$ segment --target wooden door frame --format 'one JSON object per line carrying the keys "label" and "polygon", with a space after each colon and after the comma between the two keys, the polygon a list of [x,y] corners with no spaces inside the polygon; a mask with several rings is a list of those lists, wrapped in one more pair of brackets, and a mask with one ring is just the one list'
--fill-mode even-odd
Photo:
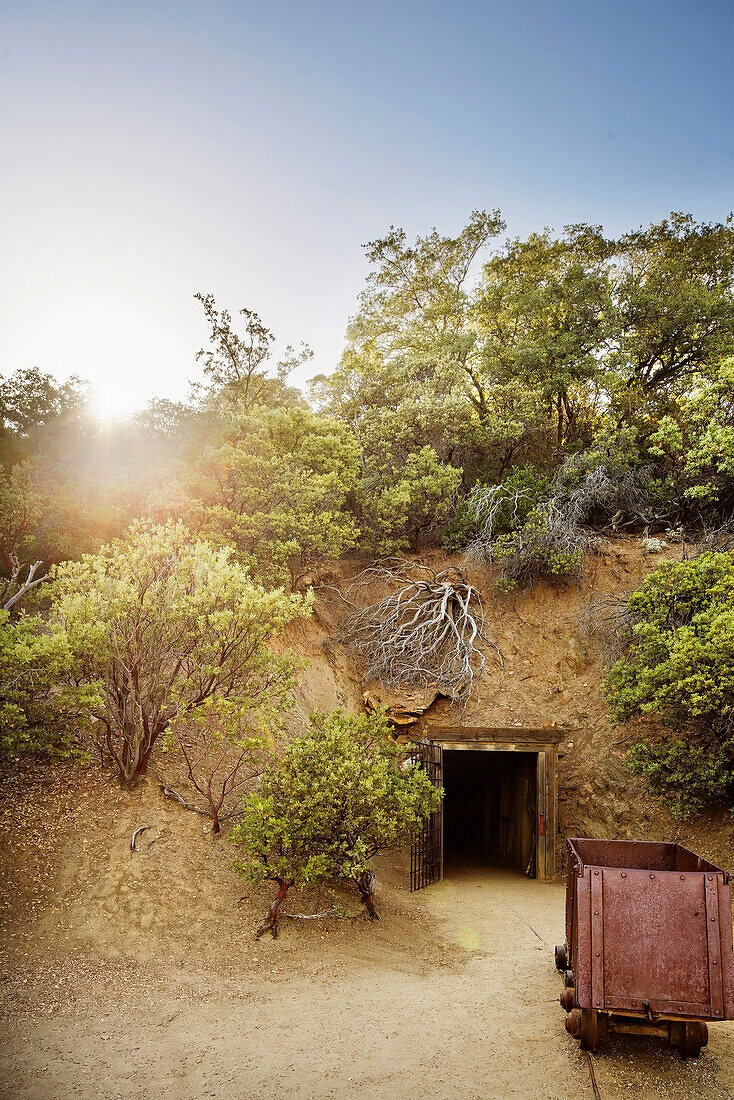
{"label": "wooden door frame", "polygon": [[558,873],[557,829],[558,821],[557,809],[558,797],[557,772],[558,746],[566,731],[562,729],[443,727],[426,731],[425,738],[440,745],[445,750],[536,753],[536,879],[553,882]]}

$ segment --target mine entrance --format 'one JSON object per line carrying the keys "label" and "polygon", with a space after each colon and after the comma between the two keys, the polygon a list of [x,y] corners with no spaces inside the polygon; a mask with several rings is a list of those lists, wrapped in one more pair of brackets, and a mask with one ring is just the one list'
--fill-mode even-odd
{"label": "mine entrance", "polygon": [[452,857],[502,863],[541,879],[554,879],[557,868],[557,774],[558,744],[564,732],[558,729],[445,727],[431,730],[430,736],[412,744],[412,760],[424,767],[436,785],[445,788],[444,804],[431,816],[411,846],[410,890],[423,888],[450,873]]}
{"label": "mine entrance", "polygon": [[443,811],[445,873],[450,874],[451,864],[463,861],[503,864],[535,876],[535,844],[537,754],[526,752],[494,752],[445,750],[443,756],[443,782],[445,793]]}

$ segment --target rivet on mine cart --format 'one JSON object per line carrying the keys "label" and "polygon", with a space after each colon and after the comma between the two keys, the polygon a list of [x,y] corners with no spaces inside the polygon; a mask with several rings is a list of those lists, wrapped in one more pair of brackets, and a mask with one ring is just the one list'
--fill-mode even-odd
{"label": "rivet on mine cart", "polygon": [[658,1035],[678,1049],[683,1057],[697,1057],[708,1040],[708,1022],[734,1018],[734,977],[730,874],[679,844],[574,838],[567,841],[569,858],[566,897],[566,943],[555,949],[556,967],[563,973],[565,988],[559,1000],[567,1013],[566,1030],[591,1052],[611,1033]]}

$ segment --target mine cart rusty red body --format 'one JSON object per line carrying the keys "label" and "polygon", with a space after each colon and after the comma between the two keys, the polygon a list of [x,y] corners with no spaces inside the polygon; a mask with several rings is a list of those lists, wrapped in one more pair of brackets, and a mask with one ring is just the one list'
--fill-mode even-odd
{"label": "mine cart rusty red body", "polygon": [[565,1026],[590,1050],[608,1031],[655,1032],[665,1037],[686,1056],[697,1055],[707,1040],[706,1022],[734,1018],[734,965],[729,874],[679,844],[608,840],[570,839],[566,902],[566,945],[556,949],[557,966],[565,975],[566,987],[560,1001],[569,1014]]}

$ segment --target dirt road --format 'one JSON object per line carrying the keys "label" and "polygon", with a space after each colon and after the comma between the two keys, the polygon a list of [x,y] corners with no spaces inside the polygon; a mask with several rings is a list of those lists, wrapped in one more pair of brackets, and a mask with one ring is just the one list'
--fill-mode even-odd
{"label": "dirt road", "polygon": [[[282,965],[287,928],[279,941],[261,941],[260,960],[273,962],[258,975],[207,984],[204,972],[189,974],[189,984],[175,988],[150,978],[141,984],[133,971],[117,973],[113,981],[104,969],[79,967],[76,996],[47,1018],[31,1013],[5,1024],[0,1094],[12,1100],[48,1100],[79,1096],[98,1098],[222,1098],[390,1098],[394,1100],[481,1100],[525,1097],[537,1100],[582,1100],[592,1096],[586,1064],[575,1043],[565,1033],[559,1004],[560,981],[552,965],[552,946],[562,926],[563,890],[500,871],[462,870],[414,898],[444,936],[446,955],[464,957],[459,966],[409,954],[366,957],[352,963],[339,951],[333,965],[310,977]],[[698,1061],[686,1062],[659,1044],[636,1039],[614,1042],[594,1059],[601,1100],[633,1096],[637,1098],[734,1098],[734,1026],[712,1027],[709,1046]]]}

